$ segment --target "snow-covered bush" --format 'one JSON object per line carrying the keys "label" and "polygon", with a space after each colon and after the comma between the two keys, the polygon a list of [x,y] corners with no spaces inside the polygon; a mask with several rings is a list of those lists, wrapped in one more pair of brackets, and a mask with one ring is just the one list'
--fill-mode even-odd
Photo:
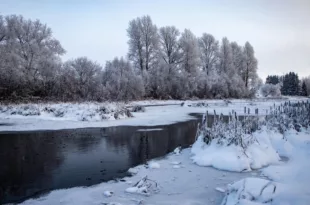
{"label": "snow-covered bush", "polygon": [[190,107],[208,107],[208,103],[206,102],[182,102],[181,104],[182,108],[183,106]]}
{"label": "snow-covered bush", "polygon": [[278,83],[277,85],[271,84],[265,84],[261,86],[260,90],[261,94],[265,97],[277,97],[281,96],[280,86]]}
{"label": "snow-covered bush", "polygon": [[98,121],[110,119],[120,119],[124,118],[133,117],[130,110],[126,108],[124,104],[120,103],[71,103],[57,103],[53,104],[33,104],[11,105],[0,105],[0,117],[9,117],[13,115],[16,117],[21,116],[32,116],[41,119],[64,120],[62,119],[77,121]]}
{"label": "snow-covered bush", "polygon": [[228,122],[224,122],[222,114],[218,118],[215,114],[213,126],[208,127],[207,122],[207,113],[203,118],[201,126],[198,131],[198,135],[203,136],[203,139],[206,144],[210,144],[212,141],[216,141],[217,144],[230,146],[231,144],[238,145],[245,149],[249,144],[253,143],[253,139],[251,135],[253,131],[254,131],[258,128],[257,121],[255,117],[246,117],[243,121],[239,120],[236,113],[234,117],[230,117]]}
{"label": "snow-covered bush", "polygon": [[145,112],[145,107],[144,106],[136,105],[135,107],[134,105],[131,111],[132,112]]}
{"label": "snow-covered bush", "polygon": [[130,111],[130,110],[126,108],[122,108],[124,109],[119,110],[114,113],[114,118],[117,119],[127,118],[128,116],[128,118],[133,117],[133,116]]}
{"label": "snow-covered bush", "polygon": [[310,101],[305,101],[307,102],[302,101],[297,103],[285,102],[283,105],[276,107],[275,106],[270,109],[270,113],[266,118],[267,126],[271,129],[275,129],[281,133],[284,133],[286,130],[291,129],[295,129],[296,131],[300,131],[302,127],[307,128],[310,126]]}
{"label": "snow-covered bush", "polygon": [[39,108],[37,106],[24,104],[25,105],[9,106],[1,106],[0,110],[2,113],[6,113],[10,115],[14,115],[31,116],[37,116],[41,114]]}
{"label": "snow-covered bush", "polygon": [[198,130],[197,134],[198,138],[192,147],[191,151],[194,155],[192,158],[195,163],[202,166],[212,166],[220,169],[232,171],[247,171],[260,168],[269,164],[278,162],[281,159],[272,146],[270,140],[266,134],[261,131],[261,123],[257,117],[250,117],[252,116],[245,117],[241,120],[234,112],[234,116],[229,117],[228,121],[225,121],[222,115],[218,117],[214,114],[214,121],[211,127],[208,127],[207,120],[207,113],[203,118],[202,123]]}
{"label": "snow-covered bush", "polygon": [[43,110],[44,112],[51,113],[56,117],[64,117],[66,110],[63,108],[47,107],[46,106]]}
{"label": "snow-covered bush", "polygon": [[[264,119],[260,120],[255,117],[244,117],[243,120],[239,120],[237,116],[230,117],[227,123],[221,117],[215,117],[213,125],[208,127],[206,114],[203,118],[202,123],[198,130],[197,135],[198,137],[191,150],[194,155],[192,159],[196,164],[203,166],[212,166],[221,169],[233,171],[242,171],[261,168],[262,167],[273,163],[277,163],[280,159],[279,155],[272,146],[269,135],[281,134],[290,129],[294,129],[299,132],[303,127],[306,128],[310,126],[310,103],[308,102],[294,103],[294,104],[288,102],[281,106],[272,108],[270,114]],[[269,132],[264,131],[269,129]]]}

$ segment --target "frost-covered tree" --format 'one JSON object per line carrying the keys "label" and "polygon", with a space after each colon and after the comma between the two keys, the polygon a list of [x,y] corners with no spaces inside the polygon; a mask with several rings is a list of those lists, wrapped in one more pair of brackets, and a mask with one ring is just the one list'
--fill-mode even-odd
{"label": "frost-covered tree", "polygon": [[158,54],[158,43],[159,39],[156,25],[154,25],[150,17],[151,16],[142,16],[141,18],[139,17],[129,22],[129,27],[127,31],[129,38],[128,42],[129,46],[128,58],[134,63],[134,65],[142,71],[147,71],[152,68],[156,62]]}
{"label": "frost-covered tree", "polygon": [[[44,24],[37,20],[34,21],[25,19],[21,16],[14,15],[4,16],[6,17],[1,16],[0,25],[0,51],[2,55],[1,66],[6,72],[6,80],[11,80],[8,81],[5,89],[7,90],[6,95],[9,95],[10,92],[21,91],[19,95],[41,95],[46,92],[41,87],[48,82],[43,81],[50,77],[44,75],[51,75],[47,69],[52,69],[58,66],[54,66],[60,62],[60,56],[65,53],[65,51],[60,44],[52,35],[52,30]],[[15,86],[9,85],[10,81],[15,84]]]}
{"label": "frost-covered tree", "polygon": [[281,96],[280,86],[278,83],[277,85],[271,84],[265,83],[267,84],[262,85],[260,89],[261,94],[265,97],[277,97]]}
{"label": "frost-covered tree", "polygon": [[232,51],[229,40],[225,37],[224,37],[221,44],[219,54],[219,59],[218,72],[221,74],[227,74],[234,73],[233,66]]}
{"label": "frost-covered tree", "polygon": [[181,34],[175,26],[168,26],[158,29],[149,16],[143,16],[130,21],[127,31],[129,39],[128,59],[116,59],[107,62],[104,70],[96,63],[84,57],[71,60],[63,63],[60,58],[65,52],[59,41],[54,38],[49,27],[38,20],[30,20],[14,15],[4,16],[0,15],[0,97],[6,99],[42,97],[48,99],[73,100],[123,100],[140,99],[144,97],[163,99],[173,98],[178,99],[185,99],[193,97],[206,98],[248,97],[255,92],[259,81],[256,74],[257,64],[253,47],[247,42],[243,48],[234,42],[230,43],[225,37],[220,44],[211,34],[204,33],[198,40],[188,28]]}
{"label": "frost-covered tree", "polygon": [[64,73],[68,76],[64,76],[65,78],[69,78],[69,79],[65,81],[72,86],[72,90],[71,92],[75,94],[76,97],[80,99],[84,99],[95,100],[95,96],[97,96],[97,92],[99,92],[98,87],[100,85],[100,81],[102,68],[99,64],[90,60],[86,57],[79,57],[79,58],[72,60],[67,61],[64,65],[63,69],[65,70]]}
{"label": "frost-covered tree", "polygon": [[[238,68],[239,69],[243,67],[243,56],[239,56],[239,47],[237,46],[232,46],[227,38],[226,37],[222,39],[222,41],[220,49],[219,56],[218,72],[219,76],[223,78],[225,83],[228,85],[224,86],[228,88],[228,96],[231,97],[238,98],[243,97],[247,97],[251,94],[253,93],[246,87],[241,75],[242,72],[238,72]],[[234,54],[233,51],[233,47],[234,49]],[[234,42],[233,45],[235,45]]]}
{"label": "frost-covered tree", "polygon": [[162,27],[159,29],[160,45],[160,50],[161,56],[165,63],[167,64],[169,72],[168,73],[170,74],[180,61],[180,48],[178,40],[178,38],[180,34],[179,30],[173,26],[165,26],[167,27]]}
{"label": "frost-covered tree", "polygon": [[203,33],[202,37],[199,38],[199,45],[201,52],[201,57],[203,70],[205,70],[208,76],[213,69],[214,69],[218,59],[219,43],[214,37],[213,35],[205,33]]}
{"label": "frost-covered tree", "polygon": [[250,85],[251,81],[253,81],[258,77],[257,74],[257,59],[255,58],[254,49],[250,43],[248,42],[246,42],[244,47],[243,49],[245,60],[245,64],[244,71],[241,73],[243,74],[242,78],[245,83],[245,87],[248,88]]}
{"label": "frost-covered tree", "polygon": [[132,100],[141,99],[144,94],[144,89],[142,79],[140,75],[134,70],[129,61],[127,61],[122,58],[116,58],[112,61],[107,62],[103,73],[102,80],[103,84],[108,95],[108,99],[115,100]]}
{"label": "frost-covered tree", "polygon": [[245,57],[242,46],[240,46],[235,42],[231,42],[231,46],[232,56],[233,66],[236,71],[237,71],[240,76],[242,76],[244,75],[245,65]]}
{"label": "frost-covered tree", "polygon": [[179,66],[180,74],[181,79],[180,79],[182,84],[181,84],[184,94],[185,98],[188,97],[193,97],[195,92],[197,88],[197,81],[196,77],[197,77],[200,65],[200,53],[198,43],[198,41],[196,37],[190,30],[186,29],[185,29],[180,38],[179,41],[180,48],[181,58]]}
{"label": "frost-covered tree", "polygon": [[198,69],[200,62],[200,58],[199,60],[200,55],[199,51],[198,42],[196,37],[189,29],[185,29],[180,38],[179,43],[181,51],[181,63],[182,69],[188,73],[195,73],[199,70]]}

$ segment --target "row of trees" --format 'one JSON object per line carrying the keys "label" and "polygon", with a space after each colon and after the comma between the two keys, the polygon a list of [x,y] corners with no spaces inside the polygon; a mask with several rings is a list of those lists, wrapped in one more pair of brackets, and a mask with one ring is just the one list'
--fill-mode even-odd
{"label": "row of trees", "polygon": [[247,42],[243,47],[224,38],[219,42],[210,34],[205,33],[200,37],[196,37],[190,30],[186,29],[181,33],[175,26],[157,27],[148,15],[130,21],[127,29],[129,50],[127,58],[116,58],[112,61],[108,61],[104,67],[83,56],[63,63],[60,58],[65,52],[59,41],[52,36],[52,30],[38,20],[34,21],[25,19],[21,16],[12,15],[6,16],[0,16],[0,94],[4,99],[20,97],[28,97],[33,96],[47,99],[68,100],[127,100],[147,98],[169,99],[167,98],[182,99],[195,97],[204,98],[250,97],[254,94],[260,81],[257,75],[257,60],[254,54],[254,48]]}
{"label": "row of trees", "polygon": [[266,84],[275,85],[280,89],[282,95],[296,96],[300,95],[301,96],[308,96],[310,93],[310,77],[299,80],[299,78],[298,74],[293,72],[290,72],[282,76],[273,75],[267,76],[266,80]]}

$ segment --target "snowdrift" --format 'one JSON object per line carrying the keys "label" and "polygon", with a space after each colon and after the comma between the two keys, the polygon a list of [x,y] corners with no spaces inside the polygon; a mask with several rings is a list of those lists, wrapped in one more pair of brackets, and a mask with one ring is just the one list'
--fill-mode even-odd
{"label": "snowdrift", "polygon": [[222,205],[234,205],[238,204],[243,205],[264,205],[268,204],[281,205],[307,205],[310,197],[298,188],[293,186],[289,186],[285,184],[271,181],[265,179],[255,178],[246,178],[229,185],[227,187],[226,195],[222,201]]}
{"label": "snowdrift", "polygon": [[256,140],[245,149],[238,145],[230,145],[230,146],[218,144],[216,141],[212,141],[208,146],[203,140],[203,136],[199,136],[197,140],[193,145],[191,151],[194,156],[192,158],[193,162],[201,166],[211,166],[215,168],[223,170],[240,172],[245,171],[250,171],[254,169],[258,169],[271,164],[275,164],[279,162],[280,158],[278,154],[271,144],[269,137],[265,132],[257,132],[253,135]]}

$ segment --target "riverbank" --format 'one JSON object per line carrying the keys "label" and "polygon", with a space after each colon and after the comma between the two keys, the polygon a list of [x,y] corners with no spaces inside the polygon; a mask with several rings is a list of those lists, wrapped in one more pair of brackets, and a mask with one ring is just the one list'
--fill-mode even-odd
{"label": "riverbank", "polygon": [[[54,130],[79,128],[100,127],[105,127],[125,125],[132,126],[148,126],[165,125],[185,121],[191,119],[190,113],[205,113],[207,109],[209,113],[214,113],[228,115],[233,110],[239,115],[244,115],[244,108],[247,108],[246,113],[251,115],[255,114],[255,109],[258,109],[260,115],[265,115],[274,104],[278,105],[288,100],[289,99],[265,99],[243,100],[209,100],[187,101],[178,101],[174,100],[160,101],[156,100],[150,101],[136,101],[125,104],[120,104],[112,103],[108,104],[92,103],[72,104],[68,103],[44,104],[11,105],[10,112],[3,108],[0,110],[0,131],[19,131],[42,130]],[[129,110],[136,105],[145,106],[145,112],[131,112],[130,117],[123,109]],[[288,98],[292,101],[296,101],[307,100],[307,98]],[[33,109],[21,110],[17,108],[26,107]],[[115,118],[115,113],[119,114]],[[27,113],[29,112],[37,112],[35,113]],[[109,108],[106,110],[102,108]]]}
{"label": "riverbank", "polygon": [[[194,164],[190,158],[191,157],[190,148],[182,150],[179,155],[172,153],[161,159],[149,162],[149,166],[145,165],[141,165],[129,170],[136,174],[131,177],[127,177],[118,182],[113,181],[86,188],[81,187],[63,190],[58,190],[54,191],[49,194],[38,199],[31,199],[21,204],[26,205],[30,205],[69,204],[81,205],[87,204],[91,205],[106,204],[130,205],[145,204],[182,204],[186,205],[199,204],[220,204],[225,194],[215,190],[218,188],[225,189],[227,184],[245,177],[254,176],[258,174],[256,171],[243,173],[230,172],[218,170],[208,167],[201,167]],[[146,176],[152,184],[147,193],[129,193],[125,191]],[[105,195],[108,192],[114,192],[109,196]]]}
{"label": "riverbank", "polygon": [[93,205],[102,204],[114,205],[161,204],[180,204],[184,205],[221,204],[229,205],[238,203],[243,205],[256,204],[270,204],[281,205],[285,204],[290,205],[306,205],[310,199],[310,193],[308,187],[310,176],[308,170],[310,164],[308,159],[310,155],[310,129],[299,132],[291,130],[285,133],[287,140],[285,140],[278,135],[273,134],[268,136],[272,142],[272,144],[279,154],[289,157],[288,162],[280,162],[262,169],[243,172],[230,172],[212,168],[199,166],[193,163],[192,159],[191,148],[185,149],[179,153],[178,150],[169,154],[164,158],[150,161],[146,164],[135,167],[128,170],[134,175],[131,177],[126,177],[117,181],[112,181],[87,188],[80,187],[76,188],[61,190],[56,190],[45,196],[35,199],[31,199],[22,203],[23,205],[74,204],[78,205],[87,204]]}

